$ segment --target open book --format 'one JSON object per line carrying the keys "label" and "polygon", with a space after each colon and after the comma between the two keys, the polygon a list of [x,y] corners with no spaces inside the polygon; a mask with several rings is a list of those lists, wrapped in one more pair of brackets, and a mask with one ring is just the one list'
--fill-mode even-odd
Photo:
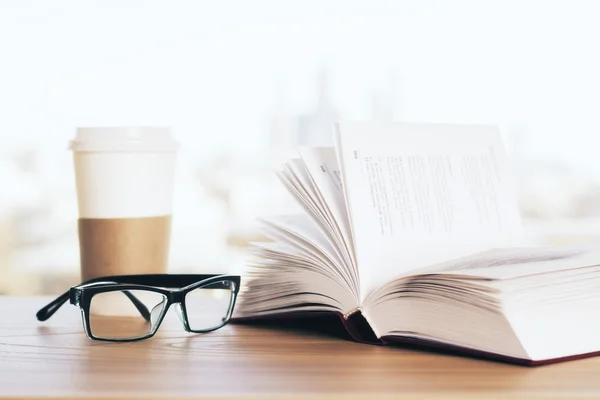
{"label": "open book", "polygon": [[529,365],[533,365],[589,355],[600,350],[600,250],[590,246],[556,247],[522,247],[520,218],[509,165],[498,129],[486,126],[398,123],[382,124],[354,122],[335,125],[335,148],[298,148],[298,158],[289,160],[278,173],[282,182],[303,207],[306,213],[261,219],[261,228],[268,240],[253,244],[253,256],[245,274],[245,282],[233,319],[239,321],[327,313],[337,315],[356,341],[379,343],[402,342],[442,348]]}

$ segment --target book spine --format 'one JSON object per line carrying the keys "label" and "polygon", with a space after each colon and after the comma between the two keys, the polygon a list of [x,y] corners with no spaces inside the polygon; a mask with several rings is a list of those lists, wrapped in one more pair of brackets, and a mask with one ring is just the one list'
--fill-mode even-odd
{"label": "book spine", "polygon": [[341,320],[349,335],[356,341],[361,343],[376,344],[384,344],[375,334],[368,321],[364,316],[360,307],[357,308],[348,313],[341,315]]}

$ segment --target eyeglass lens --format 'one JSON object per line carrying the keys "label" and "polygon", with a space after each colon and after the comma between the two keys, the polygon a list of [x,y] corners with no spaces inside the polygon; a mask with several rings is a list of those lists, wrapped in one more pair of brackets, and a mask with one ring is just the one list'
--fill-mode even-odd
{"label": "eyeglass lens", "polygon": [[95,338],[110,339],[133,339],[146,336],[152,332],[167,303],[167,298],[163,294],[145,290],[118,290],[96,294],[91,298],[89,319],[91,333]]}
{"label": "eyeglass lens", "polygon": [[193,290],[187,293],[185,297],[185,306],[190,329],[194,331],[209,330],[217,328],[224,324],[228,320],[235,289],[235,283],[227,280],[222,280]]}

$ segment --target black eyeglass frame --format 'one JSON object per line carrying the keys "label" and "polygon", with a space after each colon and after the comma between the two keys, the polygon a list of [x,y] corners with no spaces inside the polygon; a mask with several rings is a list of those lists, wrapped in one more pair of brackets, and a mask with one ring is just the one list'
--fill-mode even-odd
{"label": "black eyeglass frame", "polygon": [[[38,320],[44,321],[51,317],[67,300],[81,309],[84,328],[86,335],[93,340],[112,342],[130,342],[144,340],[154,336],[161,324],[171,305],[179,303],[181,310],[182,322],[186,331],[193,333],[207,333],[221,328],[230,321],[240,288],[241,277],[237,275],[195,274],[141,274],[137,275],[126,275],[108,276],[91,279],[71,288],[53,301],[38,311],[36,315]],[[90,307],[93,296],[97,294],[115,291],[124,291],[145,319],[150,320],[150,313],[144,305],[132,295],[126,293],[131,290],[141,290],[159,293],[165,296],[166,302],[156,322],[148,334],[133,338],[111,338],[97,337],[93,335],[90,323]],[[185,299],[186,295],[193,290],[205,287],[223,281],[227,281],[234,284],[227,314],[220,325],[206,329],[192,329],[189,323]],[[169,288],[179,288],[174,290]]]}

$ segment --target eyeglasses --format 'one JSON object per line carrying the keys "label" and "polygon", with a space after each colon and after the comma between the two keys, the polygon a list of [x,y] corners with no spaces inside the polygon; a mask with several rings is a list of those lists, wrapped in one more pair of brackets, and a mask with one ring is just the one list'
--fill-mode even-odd
{"label": "eyeglasses", "polygon": [[68,299],[72,305],[80,306],[85,332],[89,339],[116,342],[127,342],[147,339],[155,334],[170,306],[174,303],[185,330],[194,333],[203,333],[213,331],[222,327],[231,319],[240,284],[240,276],[232,275],[202,275],[150,274],[148,275],[130,275],[110,276],[91,279],[71,288],[53,301],[38,311],[36,315],[39,321],[44,321],[51,317]]}

